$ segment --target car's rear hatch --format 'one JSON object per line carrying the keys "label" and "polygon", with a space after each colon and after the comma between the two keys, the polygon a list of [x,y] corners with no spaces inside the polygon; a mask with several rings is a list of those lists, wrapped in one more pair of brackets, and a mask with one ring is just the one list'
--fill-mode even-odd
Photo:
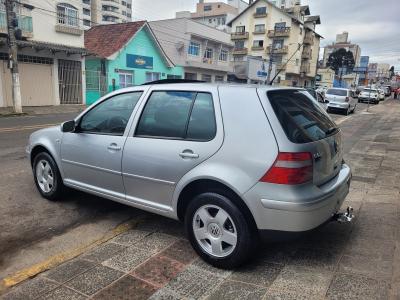
{"label": "car's rear hatch", "polygon": [[329,89],[326,94],[326,99],[330,102],[337,103],[341,103],[346,102],[347,95],[347,91],[346,90],[334,89]]}
{"label": "car's rear hatch", "polygon": [[318,186],[327,182],[337,175],[340,171],[343,159],[343,155],[341,133],[336,124],[331,120],[329,116],[319,104],[314,101],[303,91],[292,89],[267,91],[267,98],[274,116],[269,117],[277,139],[280,152],[308,152],[312,154],[313,172],[313,183]]}

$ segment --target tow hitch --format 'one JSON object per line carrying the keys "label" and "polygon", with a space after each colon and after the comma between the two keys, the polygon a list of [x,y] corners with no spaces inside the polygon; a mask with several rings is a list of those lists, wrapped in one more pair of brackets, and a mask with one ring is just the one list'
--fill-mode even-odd
{"label": "tow hitch", "polygon": [[346,212],[339,213],[335,213],[332,218],[333,221],[336,221],[340,223],[351,223],[354,218],[355,217],[353,213],[353,208],[349,206],[348,208],[347,206]]}

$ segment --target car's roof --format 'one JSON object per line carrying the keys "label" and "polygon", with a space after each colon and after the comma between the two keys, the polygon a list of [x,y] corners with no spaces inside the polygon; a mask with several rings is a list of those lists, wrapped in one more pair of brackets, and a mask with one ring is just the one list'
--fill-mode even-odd
{"label": "car's roof", "polygon": [[249,84],[231,83],[166,83],[164,84],[146,84],[148,85],[130,87],[118,90],[125,92],[132,90],[132,91],[140,89],[144,87],[157,87],[161,88],[170,89],[175,88],[180,90],[189,89],[199,88],[203,89],[210,88],[221,88],[225,87],[240,88],[246,89],[249,88],[265,90],[283,90],[281,89],[290,90],[299,90],[299,89],[303,90],[303,88],[299,87],[274,86],[266,85]]}

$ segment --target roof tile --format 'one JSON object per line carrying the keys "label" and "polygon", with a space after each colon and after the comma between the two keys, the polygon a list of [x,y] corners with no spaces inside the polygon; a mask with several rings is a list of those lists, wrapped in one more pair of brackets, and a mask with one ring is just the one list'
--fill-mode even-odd
{"label": "roof tile", "polygon": [[139,21],[135,22],[131,22],[115,24],[101,25],[95,26],[85,32],[85,47],[89,52],[94,54],[100,57],[105,58],[110,56],[119,50],[142,28],[146,23],[146,21]]}

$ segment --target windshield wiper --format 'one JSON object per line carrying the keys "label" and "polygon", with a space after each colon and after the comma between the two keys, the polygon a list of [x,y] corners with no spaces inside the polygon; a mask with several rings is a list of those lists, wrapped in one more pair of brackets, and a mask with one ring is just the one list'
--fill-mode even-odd
{"label": "windshield wiper", "polygon": [[326,135],[330,135],[336,132],[338,129],[337,127],[332,127],[327,130],[325,132]]}

